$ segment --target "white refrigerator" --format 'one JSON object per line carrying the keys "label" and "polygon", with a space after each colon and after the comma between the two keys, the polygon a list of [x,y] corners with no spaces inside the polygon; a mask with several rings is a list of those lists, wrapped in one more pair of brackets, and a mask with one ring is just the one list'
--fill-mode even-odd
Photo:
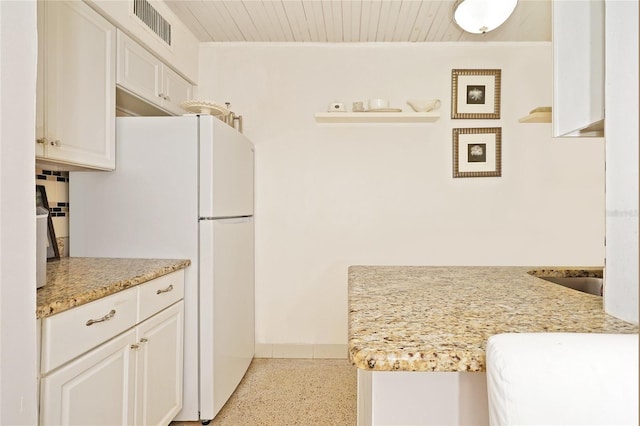
{"label": "white refrigerator", "polygon": [[254,355],[254,226],[253,222],[254,182],[254,152],[252,143],[236,130],[211,116],[188,115],[180,117],[118,117],[116,123],[116,170],[112,172],[72,172],[70,176],[70,256],[145,258],[188,258],[193,264],[186,270],[185,295],[184,396],[182,409],[176,420],[210,420],[217,414],[243,377]]}

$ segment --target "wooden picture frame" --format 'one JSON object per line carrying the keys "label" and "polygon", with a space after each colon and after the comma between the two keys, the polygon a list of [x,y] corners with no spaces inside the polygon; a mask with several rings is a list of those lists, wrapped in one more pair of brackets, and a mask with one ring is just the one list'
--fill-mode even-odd
{"label": "wooden picture frame", "polygon": [[501,177],[501,128],[453,128],[453,178],[478,177]]}
{"label": "wooden picture frame", "polygon": [[452,69],[452,119],[500,119],[501,95],[501,69]]}
{"label": "wooden picture frame", "polygon": [[47,219],[48,224],[47,259],[48,261],[55,260],[60,258],[59,250],[56,237],[50,210],[47,198],[45,186],[41,185],[36,185],[36,207],[41,207],[45,209],[49,212]]}

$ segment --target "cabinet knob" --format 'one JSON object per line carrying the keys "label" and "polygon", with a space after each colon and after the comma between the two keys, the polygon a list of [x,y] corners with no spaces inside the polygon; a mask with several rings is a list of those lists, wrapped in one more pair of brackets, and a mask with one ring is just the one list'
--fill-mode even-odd
{"label": "cabinet knob", "polygon": [[130,348],[133,350],[135,350],[139,349],[139,345],[137,344],[131,344]]}
{"label": "cabinet knob", "polygon": [[47,144],[47,139],[43,137],[44,138],[40,138],[36,139],[36,142],[39,144]]}
{"label": "cabinet knob", "polygon": [[165,100],[170,101],[171,101],[171,99],[169,95],[168,95],[164,97]]}
{"label": "cabinet knob", "polygon": [[51,141],[50,144],[51,146],[60,147],[62,143],[61,142],[60,140],[53,140],[55,141]]}
{"label": "cabinet knob", "polygon": [[144,343],[148,342],[148,339],[146,338],[141,338],[140,341],[140,343]]}
{"label": "cabinet knob", "polygon": [[158,96],[158,97],[163,98],[165,98],[165,95],[163,93],[159,93]]}

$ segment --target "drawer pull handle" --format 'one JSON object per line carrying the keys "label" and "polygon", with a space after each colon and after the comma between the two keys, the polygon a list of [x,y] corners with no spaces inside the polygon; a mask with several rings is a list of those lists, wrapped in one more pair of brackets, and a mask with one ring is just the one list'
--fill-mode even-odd
{"label": "drawer pull handle", "polygon": [[93,324],[110,320],[111,319],[115,316],[116,312],[116,310],[112,309],[109,313],[102,317],[98,319],[90,319],[86,322],[86,326],[90,326]]}
{"label": "drawer pull handle", "polygon": [[160,294],[169,292],[173,290],[173,285],[169,285],[167,288],[163,289],[161,289],[157,290],[156,294],[158,295]]}

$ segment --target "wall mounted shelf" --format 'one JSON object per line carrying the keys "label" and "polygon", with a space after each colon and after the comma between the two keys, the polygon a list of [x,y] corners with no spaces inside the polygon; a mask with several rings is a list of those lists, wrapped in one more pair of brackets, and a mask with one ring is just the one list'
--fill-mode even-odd
{"label": "wall mounted shelf", "polygon": [[552,116],[551,107],[540,107],[533,110],[526,116],[519,119],[519,122],[524,123],[551,123],[552,119],[551,118]]}
{"label": "wall mounted shelf", "polygon": [[320,123],[409,123],[434,122],[440,118],[440,112],[328,112],[324,113],[315,113],[315,120]]}

